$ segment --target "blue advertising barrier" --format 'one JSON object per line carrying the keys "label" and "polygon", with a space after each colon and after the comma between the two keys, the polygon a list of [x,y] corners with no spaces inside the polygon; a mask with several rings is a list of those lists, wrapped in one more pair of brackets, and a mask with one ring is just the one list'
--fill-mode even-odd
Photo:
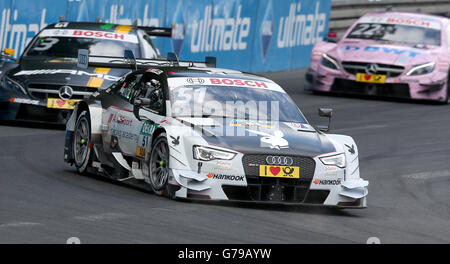
{"label": "blue advertising barrier", "polygon": [[35,34],[48,24],[58,22],[61,15],[65,16],[66,21],[95,21],[99,19],[104,23],[131,24],[136,20],[138,25],[153,26],[174,27],[173,38],[154,38],[155,43],[163,54],[174,51],[182,60],[203,60],[205,56],[216,56],[218,60],[218,67],[229,68],[246,71],[259,72],[288,70],[301,68],[309,66],[312,48],[316,42],[321,41],[328,31],[331,6],[331,0],[69,0],[65,1],[47,0],[2,0],[0,4],[0,48],[14,48],[18,57]]}

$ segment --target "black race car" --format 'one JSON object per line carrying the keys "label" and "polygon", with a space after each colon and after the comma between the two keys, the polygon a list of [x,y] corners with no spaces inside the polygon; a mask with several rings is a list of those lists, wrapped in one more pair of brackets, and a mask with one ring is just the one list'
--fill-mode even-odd
{"label": "black race car", "polygon": [[130,67],[120,67],[113,68],[89,66],[84,67],[78,63],[79,49],[84,50],[91,56],[123,57],[126,50],[138,58],[165,60],[151,40],[151,36],[171,36],[171,28],[143,27],[102,23],[80,22],[59,22],[46,27],[33,38],[17,62],[11,55],[15,52],[10,49],[5,50],[0,63],[0,120],[19,120],[58,123],[65,124],[76,102],[89,97],[93,93],[108,86],[130,71]]}

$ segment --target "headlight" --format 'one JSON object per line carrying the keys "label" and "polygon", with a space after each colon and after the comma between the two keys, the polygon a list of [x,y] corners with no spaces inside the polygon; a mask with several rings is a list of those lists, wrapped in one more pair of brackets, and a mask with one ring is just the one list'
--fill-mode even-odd
{"label": "headlight", "polygon": [[236,155],[236,153],[231,152],[217,149],[208,147],[199,146],[195,146],[194,145],[193,150],[194,159],[208,161],[217,159],[224,160],[229,160],[233,159]]}
{"label": "headlight", "polygon": [[337,70],[340,68],[336,60],[330,56],[324,53],[322,56],[321,64],[326,67],[329,68]]}
{"label": "headlight", "polygon": [[322,162],[324,165],[335,166],[339,167],[340,168],[345,168],[346,164],[345,154],[341,153],[343,154],[339,154],[331,156],[323,157],[319,158]]}
{"label": "headlight", "polygon": [[27,93],[24,87],[18,82],[6,76],[4,76],[4,78],[2,80],[2,84],[4,88],[10,87],[11,88],[9,89],[14,88],[18,90],[19,90],[26,95]]}
{"label": "headlight", "polygon": [[429,62],[431,63],[427,63],[419,65],[416,65],[405,75],[409,76],[413,76],[426,74],[430,73],[434,70],[435,66],[435,63],[433,62]]}

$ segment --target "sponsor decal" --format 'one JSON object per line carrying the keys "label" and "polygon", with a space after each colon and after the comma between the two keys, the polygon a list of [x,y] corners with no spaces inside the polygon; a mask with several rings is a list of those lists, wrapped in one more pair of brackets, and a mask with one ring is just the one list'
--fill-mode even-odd
{"label": "sponsor decal", "polygon": [[209,84],[216,85],[238,86],[254,87],[261,88],[268,88],[265,82],[263,81],[246,80],[236,79],[216,78],[209,78]]}
{"label": "sponsor decal", "polygon": [[[167,79],[168,84],[170,89],[174,89],[181,86],[195,85],[216,86],[225,86],[246,87],[258,89],[266,89],[283,93],[286,92],[278,85],[270,81],[262,80],[252,80],[240,79],[218,78],[196,78],[176,77],[172,77]],[[203,84],[200,84],[201,80],[205,80]],[[214,74],[219,74],[219,72],[214,72]]]}
{"label": "sponsor decal", "polygon": [[269,177],[290,178],[299,178],[300,176],[300,171],[299,167],[295,166],[279,166],[261,165],[259,168],[260,176],[263,177]]}
{"label": "sponsor decal", "polygon": [[132,124],[132,120],[130,119],[126,119],[126,117],[119,115],[115,114],[111,114],[109,118],[109,119],[108,123],[112,123],[110,122],[116,123],[120,125],[127,126],[131,126]]}
{"label": "sponsor decal", "polygon": [[78,68],[87,69],[89,64],[89,51],[86,49],[79,49],[78,51],[77,62],[77,66]]}
{"label": "sponsor decal", "polygon": [[141,129],[140,133],[141,135],[150,136],[150,138],[153,134],[155,130],[158,126],[158,124],[150,121],[145,121]]}
{"label": "sponsor decal", "polygon": [[295,130],[310,131],[315,131],[313,127],[311,125],[297,122],[284,122],[284,124],[291,128]]}
{"label": "sponsor decal", "polygon": [[146,72],[149,72],[159,75],[163,73],[163,71],[159,69],[147,69]]}
{"label": "sponsor decal", "polygon": [[99,27],[102,29],[112,29],[114,26],[114,24],[109,24],[111,23],[107,24],[104,24]]}
{"label": "sponsor decal", "polygon": [[54,98],[48,98],[47,101],[47,108],[62,109],[70,109],[68,110],[74,109],[74,105],[81,100],[73,100],[75,99],[70,100],[66,100]]}
{"label": "sponsor decal", "polygon": [[[234,17],[231,15],[225,19],[225,18],[216,17],[219,10],[216,8],[213,16],[213,6],[209,5],[205,6],[204,15],[202,19],[192,21],[194,22],[187,27],[192,29],[190,49],[192,53],[216,51],[245,50],[247,47],[247,43],[246,39],[249,35],[250,31],[251,19],[250,17],[241,17],[242,6],[238,4],[236,14]],[[207,37],[209,36],[216,36],[214,37]]]}
{"label": "sponsor decal", "polygon": [[13,75],[15,76],[19,76],[26,75],[24,76],[35,75],[46,75],[61,74],[65,74],[81,76],[87,76],[94,77],[98,79],[102,79],[110,81],[116,81],[120,79],[120,77],[118,77],[102,73],[95,73],[97,72],[91,73],[81,70],[59,69],[44,69],[40,70],[23,70],[18,72]]}
{"label": "sponsor decal", "polygon": [[114,32],[121,34],[128,34],[131,30],[134,27],[130,26],[124,25],[120,25],[116,27]]}
{"label": "sponsor decal", "polygon": [[422,27],[435,29],[440,30],[441,28],[439,21],[428,19],[423,19],[407,17],[372,17],[368,16],[370,17],[364,17],[359,20],[359,23],[375,23],[394,24],[412,26]]}
{"label": "sponsor decal", "polygon": [[356,153],[355,146],[353,144],[350,146],[346,144],[344,145],[348,148],[348,152],[353,155]]}
{"label": "sponsor decal", "polygon": [[41,103],[37,100],[33,100],[21,98],[10,98],[9,101],[13,103],[28,104],[34,105],[38,105]]}
{"label": "sponsor decal", "polygon": [[136,156],[138,157],[145,158],[146,154],[146,148],[144,147],[138,146],[136,150]]}
{"label": "sponsor decal", "polygon": [[348,45],[344,47],[345,52],[346,51],[352,52],[356,51],[371,52],[380,52],[397,55],[407,55],[412,58],[413,58],[421,54],[421,53],[410,50],[401,49],[384,47],[371,46],[367,46],[363,47],[351,45]]}
{"label": "sponsor decal", "polygon": [[325,180],[317,179],[312,182],[316,185],[340,185],[341,183],[341,179],[333,180]]}
{"label": "sponsor decal", "polygon": [[279,130],[275,131],[274,131],[273,135],[264,132],[247,129],[249,132],[262,136],[260,139],[260,146],[263,147],[268,147],[272,149],[277,149],[277,150],[289,148],[289,142],[285,139],[282,137],[284,136],[283,132]]}
{"label": "sponsor decal", "polygon": [[118,129],[111,129],[111,134],[115,136],[120,139],[127,139],[131,141],[138,142],[138,135],[125,131]]}
{"label": "sponsor decal", "polygon": [[272,128],[274,127],[270,121],[258,120],[249,120],[239,119],[235,119],[230,122],[229,126],[234,127],[259,127]]}
{"label": "sponsor decal", "polygon": [[315,12],[308,14],[299,14],[302,10],[302,3],[291,3],[289,10],[289,15],[286,17],[280,17],[279,23],[277,41],[277,48],[286,48],[298,46],[306,46],[314,44],[322,40],[325,27],[327,21],[327,17],[326,13],[319,13],[320,3],[319,0],[316,4]]}
{"label": "sponsor decal", "polygon": [[217,160],[216,163],[218,166],[223,167],[230,167],[232,166],[232,162],[231,161],[227,161]]}
{"label": "sponsor decal", "polygon": [[172,139],[172,144],[176,146],[177,145],[179,145],[180,141],[179,142],[180,136],[177,136],[176,138],[172,136],[169,137]]}
{"label": "sponsor decal", "polygon": [[229,175],[221,174],[208,173],[207,176],[208,178],[213,179],[223,180],[236,181],[244,181],[244,176]]}
{"label": "sponsor decal", "polygon": [[41,32],[40,37],[69,37],[84,38],[101,39],[121,41],[123,42],[138,43],[137,36],[129,34],[123,30],[121,30],[114,32],[98,31],[78,29],[46,29]]}

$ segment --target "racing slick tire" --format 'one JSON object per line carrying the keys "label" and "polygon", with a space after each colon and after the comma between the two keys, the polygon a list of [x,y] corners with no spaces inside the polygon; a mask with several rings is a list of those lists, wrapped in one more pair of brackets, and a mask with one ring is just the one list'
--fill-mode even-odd
{"label": "racing slick tire", "polygon": [[73,141],[73,151],[74,163],[77,170],[80,174],[86,174],[88,166],[91,161],[91,150],[90,146],[91,138],[91,128],[90,117],[88,111],[83,111],[78,117],[75,127]]}
{"label": "racing slick tire", "polygon": [[156,194],[161,195],[165,195],[171,198],[175,197],[168,187],[168,181],[170,173],[169,162],[169,147],[167,139],[164,133],[161,133],[154,142],[150,153],[149,166],[148,164],[149,172],[149,181],[152,189]]}

